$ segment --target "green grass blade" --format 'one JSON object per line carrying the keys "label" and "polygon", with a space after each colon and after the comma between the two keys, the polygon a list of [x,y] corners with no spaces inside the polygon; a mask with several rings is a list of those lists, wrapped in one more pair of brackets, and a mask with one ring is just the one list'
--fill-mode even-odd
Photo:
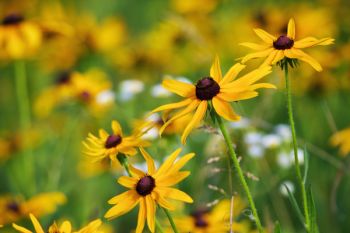
{"label": "green grass blade", "polygon": [[310,158],[306,148],[306,145],[304,148],[304,172],[303,181],[304,185],[306,184],[307,180],[308,173],[309,167],[309,160]]}
{"label": "green grass blade", "polygon": [[302,224],[305,225],[305,222],[304,217],[300,208],[298,205],[296,200],[294,196],[286,185],[284,185],[287,190],[288,194],[288,197],[291,203],[293,208]]}

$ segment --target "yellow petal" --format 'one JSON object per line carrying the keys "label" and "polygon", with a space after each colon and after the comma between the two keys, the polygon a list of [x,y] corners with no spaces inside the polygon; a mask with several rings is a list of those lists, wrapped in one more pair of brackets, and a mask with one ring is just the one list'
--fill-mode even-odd
{"label": "yellow petal", "polygon": [[141,177],[145,176],[145,173],[142,171],[136,168],[131,165],[129,165],[129,169],[133,177],[139,178],[143,178]]}
{"label": "yellow petal", "polygon": [[178,156],[182,150],[182,148],[179,148],[173,152],[164,162],[160,167],[154,176],[154,178],[156,178],[160,176],[163,173],[169,170],[173,164],[175,160]]}
{"label": "yellow petal", "polygon": [[183,156],[183,157],[176,161],[176,163],[172,166],[170,171],[168,172],[170,173],[174,172],[178,172],[183,166],[185,166],[186,163],[196,155],[194,153],[190,153]]}
{"label": "yellow petal", "polygon": [[103,129],[100,129],[99,131],[99,135],[101,139],[105,139],[108,138],[109,134]]}
{"label": "yellow petal", "polygon": [[136,154],[137,152],[138,151],[134,148],[129,146],[127,147],[118,147],[118,151],[121,153],[125,154],[126,155],[132,156]]}
{"label": "yellow petal", "polygon": [[267,32],[261,29],[254,29],[254,32],[265,42],[272,45],[273,41],[277,40],[275,39],[277,38]]}
{"label": "yellow petal", "polygon": [[273,51],[269,54],[269,55],[264,61],[261,65],[260,67],[269,66],[273,64],[272,62],[274,61],[276,56],[279,51],[280,50],[275,50]]}
{"label": "yellow petal", "polygon": [[69,221],[65,221],[61,224],[60,228],[60,232],[67,233],[71,233],[71,223]]}
{"label": "yellow petal", "polygon": [[140,203],[140,205],[138,215],[138,220],[137,224],[136,233],[141,233],[143,232],[144,224],[145,226],[145,221],[147,217],[146,212],[146,207],[145,198],[141,198]]}
{"label": "yellow petal", "polygon": [[152,109],[152,113],[166,110],[173,109],[181,108],[191,103],[195,99],[191,98],[187,98],[184,100],[179,102],[163,105],[153,110]]}
{"label": "yellow petal", "polygon": [[292,17],[289,21],[288,26],[287,35],[290,39],[294,40],[295,38],[295,22],[293,18]]}
{"label": "yellow petal", "polygon": [[112,129],[114,134],[117,135],[123,136],[122,133],[122,129],[119,123],[120,122],[118,122],[114,120],[112,122]]}
{"label": "yellow petal", "polygon": [[184,171],[180,172],[175,172],[171,173],[168,175],[163,176],[159,177],[156,181],[157,186],[162,187],[167,187],[172,186],[180,182],[186,178],[190,175],[190,172],[188,171]]}
{"label": "yellow petal", "polygon": [[181,140],[182,144],[185,144],[186,142],[187,137],[194,127],[196,127],[200,122],[203,118],[206,112],[207,108],[207,101],[201,101],[196,111],[191,120],[186,127],[182,135]]}
{"label": "yellow petal", "polygon": [[118,183],[123,186],[127,188],[133,189],[136,185],[138,181],[139,180],[133,177],[122,176],[118,179]]}
{"label": "yellow petal", "polygon": [[152,197],[156,200],[158,204],[164,208],[171,210],[174,210],[175,208],[175,206],[164,198],[159,192],[158,194],[157,187],[153,190],[152,195]]}
{"label": "yellow petal", "polygon": [[220,82],[221,78],[222,80],[222,75],[221,70],[220,63],[218,55],[217,56],[216,54],[215,59],[211,67],[210,71],[210,75],[216,82]]}
{"label": "yellow petal", "polygon": [[244,56],[241,62],[244,63],[248,61],[249,60],[256,58],[260,58],[270,56],[268,55],[274,51],[274,49],[272,48],[271,48],[261,51],[253,53],[247,54],[249,55]]}
{"label": "yellow petal", "polygon": [[274,58],[271,63],[272,64],[276,64],[276,63],[284,58],[284,51],[282,50],[278,50],[275,57]]}
{"label": "yellow petal", "polygon": [[17,231],[18,231],[22,233],[31,233],[33,232],[25,228],[15,224],[14,222],[12,225]]}
{"label": "yellow petal", "polygon": [[244,42],[245,43],[240,43],[239,45],[247,47],[254,50],[262,50],[266,49],[271,45],[265,45],[267,44],[263,45],[257,44],[256,43]]}
{"label": "yellow petal", "polygon": [[250,86],[249,85],[249,90],[254,90],[262,88],[274,89],[278,88],[274,85],[269,83],[257,83],[259,84],[254,84]]}
{"label": "yellow petal", "polygon": [[236,63],[235,65],[231,67],[229,71],[225,74],[224,78],[221,80],[220,85],[220,86],[224,84],[228,83],[235,79],[237,76],[246,66],[239,63]]}
{"label": "yellow petal", "polygon": [[153,160],[151,156],[141,147],[140,150],[141,153],[145,159],[147,164],[148,169],[148,173],[151,175],[153,175],[156,171],[155,165]]}
{"label": "yellow petal", "polygon": [[295,58],[306,62],[310,64],[315,70],[319,72],[322,71],[322,68],[318,61],[317,61],[313,58],[299,49],[297,49],[291,48],[293,49],[285,50],[285,55],[290,58]]}
{"label": "yellow petal", "polygon": [[123,192],[123,193],[116,196],[112,198],[107,202],[110,204],[118,204],[118,203],[123,201],[130,196],[135,195],[136,190],[129,190],[125,192]]}
{"label": "yellow petal", "polygon": [[32,214],[30,214],[30,218],[34,226],[34,228],[36,232],[37,233],[44,233],[44,231],[41,226],[36,217]]}
{"label": "yellow petal", "polygon": [[173,188],[165,187],[160,187],[162,188],[158,188],[158,192],[162,194],[162,195],[167,197],[168,198],[181,201],[188,203],[193,203],[193,199],[190,196],[183,192],[177,189]]}
{"label": "yellow petal", "polygon": [[318,45],[329,45],[334,43],[334,39],[330,38],[317,39],[313,37],[309,37],[296,41],[295,42],[293,47],[298,49],[302,48],[306,48],[311,47]]}
{"label": "yellow petal", "polygon": [[258,96],[258,93],[254,91],[251,91],[251,87],[255,85],[251,85],[251,86],[249,86],[250,91],[236,92],[229,92],[229,90],[225,91],[227,92],[222,92],[217,95],[217,97],[225,101],[229,102],[242,100],[254,98],[254,97]]}
{"label": "yellow petal", "polygon": [[230,104],[223,100],[217,97],[214,97],[212,100],[213,106],[216,112],[221,116],[227,120],[232,121],[238,121],[240,118],[233,110]]}
{"label": "yellow petal", "polygon": [[167,79],[162,82],[162,86],[166,89],[183,97],[190,97],[195,95],[195,86],[191,84],[185,83],[180,81],[169,79]]}
{"label": "yellow petal", "polygon": [[147,222],[149,230],[153,233],[155,230],[155,216],[156,208],[155,203],[150,194],[145,197],[146,201],[146,206],[147,218]]}
{"label": "yellow petal", "polygon": [[106,218],[110,219],[118,217],[128,212],[136,206],[140,201],[140,196],[136,194],[136,191],[134,194],[127,197],[116,205],[107,211],[107,213],[103,216]]}

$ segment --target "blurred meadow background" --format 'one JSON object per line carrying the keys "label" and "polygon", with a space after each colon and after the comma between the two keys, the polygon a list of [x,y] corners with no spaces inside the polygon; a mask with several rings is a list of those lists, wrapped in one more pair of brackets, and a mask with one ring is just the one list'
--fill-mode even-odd
{"label": "blurred meadow background", "polygon": [[[12,0],[0,2],[0,125],[0,226],[0,232],[15,232],[11,224],[15,223],[33,230],[28,214],[34,213],[45,229],[55,221],[70,220],[74,229],[79,229],[93,219],[100,218],[103,223],[100,230],[104,232],[131,232],[135,229],[137,216],[136,209],[110,222],[102,217],[111,206],[106,201],[125,190],[115,181],[124,171],[120,164],[107,161],[91,163],[82,152],[82,142],[90,132],[96,135],[101,127],[109,131],[112,119],[119,121],[127,135],[145,120],[145,116],[154,108],[180,99],[161,86],[162,80],[168,77],[193,83],[207,75],[215,55],[219,55],[224,74],[236,61],[251,51],[238,44],[245,41],[258,42],[253,29],[262,28],[275,36],[286,32],[288,19],[295,18],[297,38],[310,36],[335,38],[334,45],[307,50],[323,67],[323,72],[317,72],[304,62],[290,72],[293,89],[294,112],[301,159],[306,150],[309,156],[309,182],[313,189],[320,232],[350,232],[350,184],[349,180],[350,168],[350,133],[337,140],[334,135],[350,126],[350,43],[350,2],[345,0],[285,1],[180,0],[124,1],[100,0],[67,1]],[[294,173],[290,131],[288,121],[283,74],[279,67],[274,66],[271,74],[265,79],[277,86],[277,90],[262,90],[256,99],[233,103],[234,110],[243,117],[240,121],[228,123],[230,133],[256,203],[257,208],[267,232],[272,232],[275,221],[279,220],[283,233],[305,232],[290,202],[284,185],[288,186],[300,203],[300,196]],[[188,138],[184,151],[197,154],[185,167],[192,174],[178,186],[195,200],[193,204],[179,205],[173,215],[175,219],[194,216],[195,209],[214,209],[232,197],[228,196],[226,149],[223,139],[207,118]],[[179,133],[184,129],[184,122],[177,122],[159,138],[157,124],[143,136],[152,144],[147,149],[159,165],[172,152],[181,146]],[[234,232],[256,232],[249,207],[237,177],[233,176],[233,187],[240,205],[235,212],[235,222],[240,225]],[[13,20],[27,23],[25,32],[16,36],[9,28]],[[156,214],[165,232],[171,232],[167,219],[162,211]],[[130,158],[130,162],[140,168],[145,167],[144,159],[137,155]],[[257,67],[261,60],[249,62],[245,72]],[[161,123],[160,115],[153,115],[152,121]],[[342,150],[336,145],[340,140],[343,144]],[[216,231],[197,231],[207,233]]]}

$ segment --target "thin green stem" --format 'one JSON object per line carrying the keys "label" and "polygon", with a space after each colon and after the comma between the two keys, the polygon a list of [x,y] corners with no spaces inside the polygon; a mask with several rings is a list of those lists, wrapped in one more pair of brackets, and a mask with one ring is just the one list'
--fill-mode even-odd
{"label": "thin green stem", "polygon": [[284,66],[286,87],[287,97],[287,103],[289,119],[290,124],[292,133],[293,148],[294,152],[295,166],[295,170],[298,182],[302,193],[303,205],[304,212],[305,218],[306,229],[309,233],[310,220],[308,207],[307,198],[305,187],[302,177],[299,163],[298,152],[297,140],[296,135],[294,119],[293,115],[292,98],[291,91],[291,87],[288,75],[288,63],[286,62]]}
{"label": "thin green stem", "polygon": [[226,142],[226,143],[228,147],[229,156],[230,156],[233,162],[241,183],[242,184],[248,200],[250,207],[252,210],[255,222],[258,229],[259,233],[263,233],[263,230],[260,219],[257,212],[250,190],[244,176],[243,172],[241,168],[236,154],[227,130],[221,118],[218,114],[215,114],[217,122]]}
{"label": "thin green stem", "polygon": [[[125,169],[129,176],[131,176],[131,174],[129,168],[129,164],[127,158],[124,154],[118,154],[117,157],[118,160]],[[159,206],[165,213],[166,214],[173,229],[174,233],[178,233],[178,231],[174,222],[171,215],[168,210],[160,206]],[[156,220],[157,227],[159,224]],[[163,232],[161,228],[160,227],[160,231]]]}
{"label": "thin green stem", "polygon": [[167,209],[161,207],[167,216],[174,232],[174,233],[178,233],[178,231],[174,222],[171,215]]}
{"label": "thin green stem", "polygon": [[156,226],[158,230],[158,232],[163,233],[164,233],[164,231],[160,224],[158,220],[156,218],[155,224],[156,222]]}

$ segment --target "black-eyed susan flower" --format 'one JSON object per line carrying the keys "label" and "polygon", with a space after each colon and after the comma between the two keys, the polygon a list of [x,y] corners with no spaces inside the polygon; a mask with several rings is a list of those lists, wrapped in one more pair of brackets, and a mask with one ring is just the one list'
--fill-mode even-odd
{"label": "black-eyed susan flower", "polygon": [[240,118],[233,110],[229,102],[237,101],[252,98],[258,95],[257,89],[262,88],[275,88],[274,85],[267,83],[260,83],[256,84],[256,82],[264,77],[271,72],[271,67],[267,66],[257,69],[239,78],[237,76],[246,66],[238,63],[231,67],[224,77],[222,77],[220,65],[218,56],[216,58],[210,70],[210,76],[200,79],[195,85],[175,80],[167,79],[162,82],[163,86],[170,91],[185,98],[183,101],[165,105],[156,108],[153,112],[166,111],[167,115],[175,109],[184,108],[184,109],[173,114],[171,118],[165,122],[160,131],[162,131],[175,120],[180,118],[195,111],[195,112],[190,122],[184,128],[181,140],[184,145],[187,137],[194,127],[196,127],[204,117],[209,104],[207,103],[212,102],[213,107],[218,114],[229,121],[238,121]]}
{"label": "black-eyed susan flower", "polygon": [[346,128],[346,129],[340,131],[336,133],[331,137],[330,141],[333,146],[339,146],[340,148],[340,154],[343,156],[345,156],[349,154],[350,152],[350,128]]}
{"label": "black-eyed susan flower", "polygon": [[137,154],[137,147],[147,146],[149,143],[141,138],[142,134],[137,129],[133,134],[129,136],[124,136],[122,129],[119,123],[115,119],[112,123],[112,134],[107,133],[104,129],[99,129],[99,136],[97,137],[90,133],[88,135],[87,139],[83,143],[85,149],[83,153],[90,157],[93,162],[101,161],[108,156],[112,161],[116,161],[116,157],[119,153],[131,156]]}
{"label": "black-eyed susan flower", "polygon": [[141,148],[140,150],[147,163],[148,171],[144,172],[131,166],[129,166],[132,177],[123,176],[118,179],[118,183],[129,189],[128,191],[116,196],[109,200],[109,204],[115,205],[104,216],[109,219],[115,218],[128,212],[139,204],[138,222],[136,230],[136,233],[142,233],[147,218],[147,226],[151,232],[155,232],[155,217],[157,204],[164,208],[171,210],[175,209],[174,205],[166,199],[173,199],[189,203],[193,202],[192,198],[185,193],[177,189],[170,187],[178,183],[190,175],[190,171],[179,171],[194,155],[193,153],[186,154],[175,162],[176,159],[181,152],[181,148],[173,152],[157,170],[154,161],[148,153]]}
{"label": "black-eyed susan flower", "polygon": [[33,22],[25,20],[23,16],[19,14],[12,13],[4,16],[0,23],[0,57],[15,59],[23,58],[33,52],[39,47],[41,43],[42,33],[39,26]]}
{"label": "black-eyed susan flower", "polygon": [[19,232],[24,233],[46,233],[44,232],[51,233],[96,233],[100,232],[98,229],[102,223],[101,220],[97,219],[89,223],[88,225],[77,231],[73,231],[72,228],[71,223],[68,221],[64,221],[60,226],[58,225],[54,222],[49,228],[49,229],[44,231],[43,227],[41,225],[37,219],[33,214],[29,214],[30,218],[34,227],[34,231],[29,230],[21,226],[14,224],[13,223],[13,227]]}
{"label": "black-eyed susan flower", "polygon": [[296,32],[294,19],[290,19],[288,24],[287,35],[284,34],[279,36],[278,38],[261,29],[255,29],[254,31],[260,39],[264,42],[261,44],[246,42],[239,45],[245,46],[252,49],[258,52],[251,53],[242,58],[242,64],[254,58],[266,58],[262,65],[271,65],[275,64],[285,58],[296,59],[309,63],[316,71],[322,71],[322,68],[318,61],[317,61],[309,55],[305,53],[302,49],[312,47],[318,45],[329,45],[333,43],[334,39],[328,37],[321,39],[317,39],[313,37],[307,37],[303,39],[295,41],[295,36]]}
{"label": "black-eyed susan flower", "polygon": [[230,231],[230,217],[232,217],[232,228],[233,232],[241,233],[245,233],[249,232],[250,226],[249,222],[245,221],[237,221],[236,219],[242,212],[245,207],[245,205],[239,197],[234,198],[232,214],[231,213],[231,204],[230,200],[225,199],[219,202],[215,207],[211,209],[207,208],[199,208],[192,212],[189,216],[179,217],[175,219],[175,221],[181,232],[202,233],[225,233]]}
{"label": "black-eyed susan flower", "polygon": [[63,193],[55,192],[49,193],[42,193],[32,197],[28,200],[24,200],[22,197],[8,195],[0,197],[0,224],[5,224],[9,223],[14,222],[29,215],[29,213],[32,213],[39,217],[54,212],[57,208],[57,206],[62,204],[66,202],[66,198]]}

